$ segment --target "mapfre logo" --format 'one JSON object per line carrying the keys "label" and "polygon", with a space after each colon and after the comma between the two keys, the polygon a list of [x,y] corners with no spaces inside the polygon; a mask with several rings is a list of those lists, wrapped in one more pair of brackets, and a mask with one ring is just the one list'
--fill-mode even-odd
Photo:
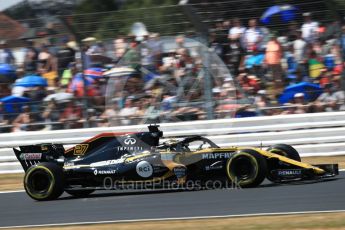
{"label": "mapfre logo", "polygon": [[136,143],[136,139],[131,137],[127,137],[124,141],[124,144],[129,145],[134,145]]}

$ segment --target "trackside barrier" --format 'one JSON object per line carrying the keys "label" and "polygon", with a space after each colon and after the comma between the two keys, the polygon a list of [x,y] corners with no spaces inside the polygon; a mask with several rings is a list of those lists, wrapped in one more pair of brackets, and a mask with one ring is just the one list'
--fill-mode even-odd
{"label": "trackside barrier", "polygon": [[[260,146],[265,147],[277,143],[285,143],[293,145],[300,152],[301,156],[322,156],[345,155],[345,112],[330,112],[326,113],[321,113],[290,115],[281,115],[266,117],[259,117],[228,119],[170,123],[159,124],[164,132],[164,137],[178,137],[190,135],[201,135],[206,136],[221,146]],[[126,132],[147,131],[147,125],[136,125],[134,126],[126,126],[114,127],[64,130],[50,131],[41,131],[10,133],[0,134],[0,173],[20,172],[21,168],[15,157],[11,148],[21,145],[40,143],[62,143],[69,147],[81,142],[98,134],[104,132]]]}

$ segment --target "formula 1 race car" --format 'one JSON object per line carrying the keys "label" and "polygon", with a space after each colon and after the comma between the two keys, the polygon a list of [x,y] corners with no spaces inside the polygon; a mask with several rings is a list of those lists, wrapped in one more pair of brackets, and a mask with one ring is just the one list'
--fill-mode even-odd
{"label": "formula 1 race car", "polygon": [[338,175],[338,164],[313,165],[302,163],[298,152],[291,146],[284,144],[274,145],[265,150],[252,147],[231,147],[221,148],[207,138],[199,136],[190,136],[179,140],[169,139],[160,143],[163,133],[156,125],[149,125],[149,132],[129,133],[103,133],[92,138],[65,151],[62,144],[45,144],[22,146],[18,149],[14,148],[15,154],[25,171],[24,187],[28,195],[35,200],[50,200],[58,198],[65,191],[72,196],[85,197],[96,190],[113,189],[122,189],[129,185],[135,185],[130,188],[141,188],[149,186],[153,188],[163,188],[168,184],[182,187],[190,182],[198,182],[198,186],[202,187],[215,181],[225,184],[229,182],[243,188],[259,186],[266,178],[270,181],[277,183],[305,180],[321,179]]}

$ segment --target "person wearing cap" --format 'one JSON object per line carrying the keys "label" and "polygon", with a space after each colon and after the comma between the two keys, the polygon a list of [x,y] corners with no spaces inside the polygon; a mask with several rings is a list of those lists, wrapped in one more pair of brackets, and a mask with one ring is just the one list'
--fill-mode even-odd
{"label": "person wearing cap", "polygon": [[296,110],[295,109],[295,114],[299,114],[306,113],[307,111],[307,107],[305,101],[304,93],[297,93],[295,94],[293,99],[294,99],[292,104],[295,106]]}
{"label": "person wearing cap", "polygon": [[258,91],[257,94],[254,99],[254,105],[256,105],[259,110],[261,115],[270,115],[268,114],[270,111],[264,108],[271,106],[270,100],[267,94],[266,90],[261,89],[261,90]]}
{"label": "person wearing cap", "polygon": [[318,33],[319,23],[315,21],[312,20],[310,12],[306,12],[304,13],[303,14],[304,22],[301,28],[302,34],[303,39],[308,42],[310,43],[314,42],[317,38]]}

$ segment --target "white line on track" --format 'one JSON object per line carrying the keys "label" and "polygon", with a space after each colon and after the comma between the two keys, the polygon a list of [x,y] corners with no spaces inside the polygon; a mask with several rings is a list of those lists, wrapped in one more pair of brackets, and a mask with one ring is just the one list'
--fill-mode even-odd
{"label": "white line on track", "polygon": [[7,191],[0,191],[0,194],[12,193],[25,192],[25,190],[11,190]]}
{"label": "white line on track", "polygon": [[0,229],[15,228],[27,228],[48,227],[55,227],[83,225],[98,224],[107,224],[124,223],[147,222],[165,221],[182,220],[191,220],[206,219],[213,218],[211,219],[232,218],[251,217],[266,216],[270,216],[289,215],[312,214],[335,213],[345,212],[345,210],[327,210],[325,211],[310,211],[288,212],[265,213],[242,214],[234,215],[207,216],[186,217],[166,218],[159,218],[145,219],[123,220],[98,221],[83,222],[61,223],[50,224],[28,225],[8,226],[4,227],[0,227]]}
{"label": "white line on track", "polygon": [[[25,192],[25,190],[12,190],[8,191],[0,191],[0,194],[12,193]],[[345,169],[339,169],[340,173],[341,172],[345,171]]]}

